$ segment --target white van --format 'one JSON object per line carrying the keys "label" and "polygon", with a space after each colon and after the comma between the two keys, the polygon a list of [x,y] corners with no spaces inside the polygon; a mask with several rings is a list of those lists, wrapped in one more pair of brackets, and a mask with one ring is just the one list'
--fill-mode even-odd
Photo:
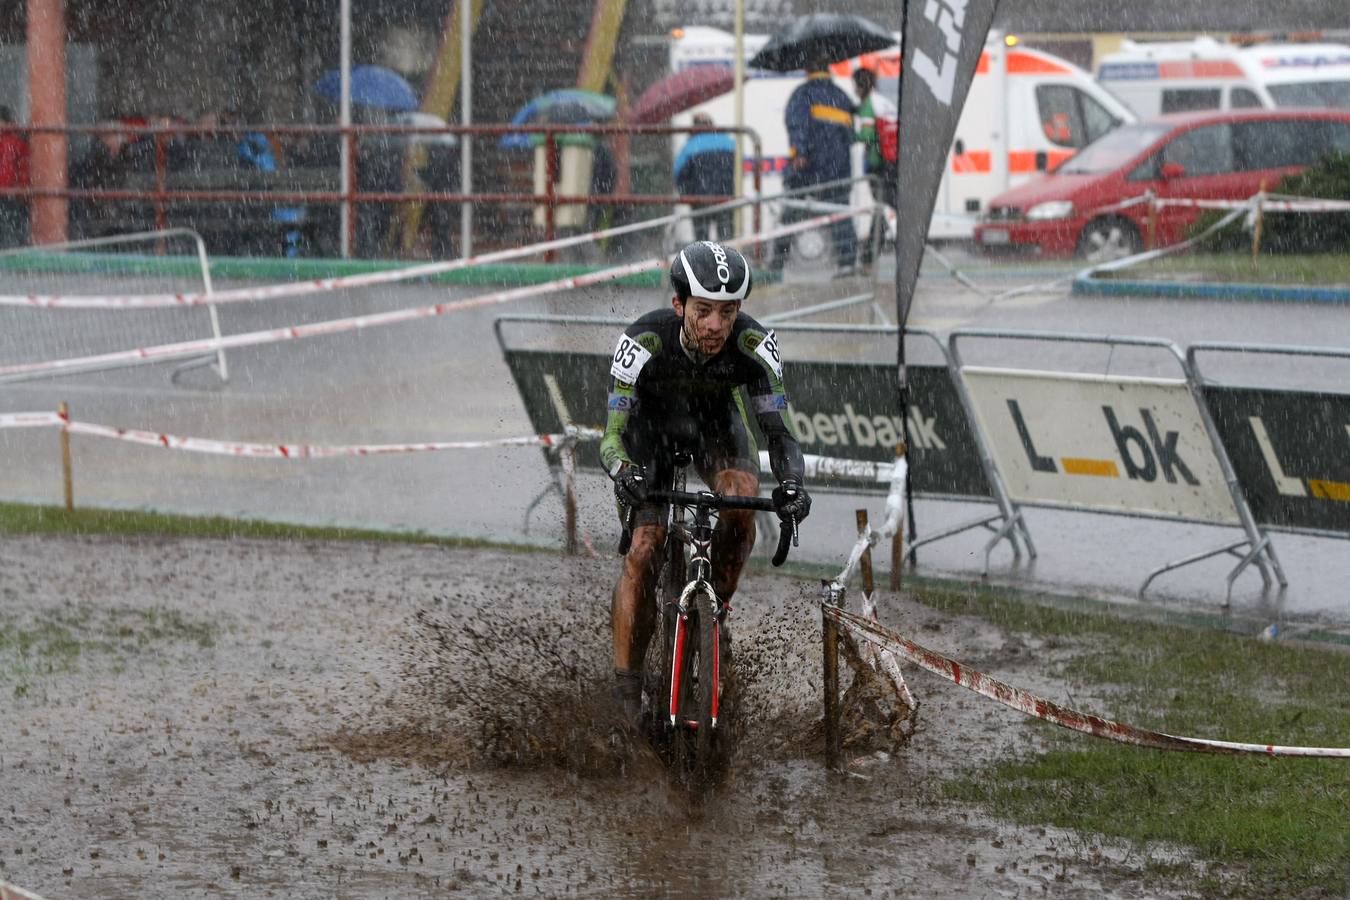
{"label": "white van", "polygon": [[[983,53],[960,120],[930,226],[929,239],[969,239],[990,198],[1060,164],[1081,147],[1135,116],[1080,68],[1048,53],[1007,44],[1002,35],[993,34]],[[784,74],[747,70],[744,107],[746,125],[755,129],[765,143],[760,163],[765,194],[779,191],[789,148],[783,115],[791,92],[805,79],[802,72]],[[670,64],[672,73],[694,65],[732,65],[735,38],[728,32],[705,27],[678,28],[672,33]],[[852,97],[851,71],[863,64],[879,74],[879,90],[893,101],[897,98],[900,62],[897,48],[836,64],[832,68],[836,82]],[[708,112],[719,125],[734,122],[734,96],[728,93],[675,118],[677,123],[686,125],[694,112]],[[744,42],[747,62],[769,38],[764,35],[746,35]],[[750,149],[747,145],[746,193],[752,192]],[[854,172],[861,172],[861,146],[855,145]],[[864,185],[854,202],[870,200]],[[903,153],[904,122],[900,123]]]}
{"label": "white van", "polygon": [[1149,43],[1123,42],[1120,51],[1101,57],[1097,72],[1098,81],[1142,118],[1165,113],[1215,109],[1295,107],[1321,107],[1350,108],[1350,46],[1335,44],[1260,44],[1246,47],[1220,42],[1207,36],[1188,41]]}

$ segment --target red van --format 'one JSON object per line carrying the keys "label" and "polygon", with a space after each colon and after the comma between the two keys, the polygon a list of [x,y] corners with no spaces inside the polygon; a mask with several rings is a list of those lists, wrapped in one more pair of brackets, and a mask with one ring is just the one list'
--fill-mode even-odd
{"label": "red van", "polygon": [[[1146,241],[1148,211],[1146,204],[1112,208],[1151,190],[1157,198],[1245,200],[1258,192],[1262,183],[1272,191],[1282,178],[1318,161],[1325,153],[1350,153],[1350,110],[1318,109],[1265,109],[1198,112],[1167,115],[1117,128],[1086,147],[1051,173],[994,197],[974,236],[978,245],[987,250],[1022,250],[1048,257],[1082,256],[1093,262],[1139,252]],[[1160,205],[1154,226],[1158,246],[1179,242],[1201,211],[1194,207]]]}

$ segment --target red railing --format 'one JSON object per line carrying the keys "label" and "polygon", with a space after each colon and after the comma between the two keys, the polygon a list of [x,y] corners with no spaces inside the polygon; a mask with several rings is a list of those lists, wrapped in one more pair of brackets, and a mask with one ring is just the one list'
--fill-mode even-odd
{"label": "red railing", "polygon": [[[750,202],[753,227],[757,232],[763,226],[760,207],[762,142],[752,128],[648,125],[520,125],[502,124],[429,126],[397,125],[239,125],[207,127],[185,125],[151,126],[125,125],[49,126],[0,124],[0,132],[99,136],[121,134],[132,142],[145,138],[154,142],[153,189],[147,190],[120,188],[0,188],[0,198],[55,199],[121,202],[147,202],[153,205],[155,228],[168,227],[168,206],[177,203],[341,203],[348,211],[348,247],[355,235],[361,203],[454,203],[544,206],[544,240],[554,240],[559,205],[666,206],[681,203],[696,207],[724,203],[732,197],[699,195],[618,193],[573,195],[557,193],[559,137],[565,135],[617,136],[693,134],[709,132],[745,135],[753,148],[746,160],[753,177],[754,195]],[[544,193],[477,192],[383,192],[358,190],[358,139],[371,136],[452,135],[461,140],[507,134],[542,134],[547,168]],[[349,169],[348,190],[213,190],[171,189],[167,183],[170,172],[168,149],[173,141],[189,138],[238,137],[256,133],[279,138],[338,138],[346,143]]]}

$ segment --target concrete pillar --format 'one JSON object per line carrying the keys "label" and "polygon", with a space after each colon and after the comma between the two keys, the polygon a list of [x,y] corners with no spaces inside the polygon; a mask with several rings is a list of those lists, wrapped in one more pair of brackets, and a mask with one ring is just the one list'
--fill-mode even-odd
{"label": "concrete pillar", "polygon": [[[66,126],[65,42],[64,0],[27,0],[27,47],[30,124],[34,126]],[[68,142],[65,133],[44,133],[35,130],[31,135],[31,184],[36,191],[59,191],[66,189]],[[31,233],[33,244],[58,243],[67,240],[68,202],[65,198],[41,197],[33,200]]]}

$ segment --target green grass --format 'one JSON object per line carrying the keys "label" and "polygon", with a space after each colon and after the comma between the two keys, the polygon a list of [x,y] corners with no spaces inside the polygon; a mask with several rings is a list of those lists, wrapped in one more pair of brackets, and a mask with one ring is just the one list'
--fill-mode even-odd
{"label": "green grass", "polygon": [[1133,280],[1172,279],[1197,276],[1206,282],[1251,283],[1283,285],[1350,285],[1350,254],[1298,255],[1261,255],[1254,262],[1249,253],[1193,254],[1171,256],[1119,270],[1107,276]]}
{"label": "green grass", "polygon": [[132,510],[79,509],[69,513],[64,508],[0,502],[0,534],[156,535],[196,538],[303,540],[339,540],[431,544],[456,547],[495,547],[535,553],[545,548],[491,542],[481,539],[427,535],[423,532],[400,532],[327,526],[308,526],[266,521],[220,517],[201,517]]}
{"label": "green grass", "polygon": [[[1350,880],[1350,761],[1229,757],[1161,752],[1115,744],[1034,722],[1050,749],[964,773],[943,788],[950,798],[981,803],[996,815],[1025,823],[1048,824],[1149,844],[1164,842],[1192,847],[1200,858],[1216,862],[1238,880],[1197,875],[1203,892],[1263,896],[1344,896]],[[936,607],[981,616],[1007,628],[1084,650],[1050,672],[1067,684],[1116,685],[1107,706],[1085,710],[1174,734],[1242,741],[1324,746],[1350,746],[1350,654],[1334,650],[1255,642],[1250,637],[1196,629],[1179,622],[1124,621],[1104,614],[1040,607],[977,591],[927,590],[920,599]]]}
{"label": "green grass", "polygon": [[167,645],[188,644],[203,649],[213,647],[217,627],[207,622],[194,621],[175,609],[109,607],[83,601],[39,612],[34,619],[21,620],[0,607],[0,685],[13,685],[8,691],[17,699],[28,695],[35,679],[44,675],[73,671],[81,659],[94,656],[112,656],[115,669],[123,666],[128,658],[152,650],[157,652]]}

